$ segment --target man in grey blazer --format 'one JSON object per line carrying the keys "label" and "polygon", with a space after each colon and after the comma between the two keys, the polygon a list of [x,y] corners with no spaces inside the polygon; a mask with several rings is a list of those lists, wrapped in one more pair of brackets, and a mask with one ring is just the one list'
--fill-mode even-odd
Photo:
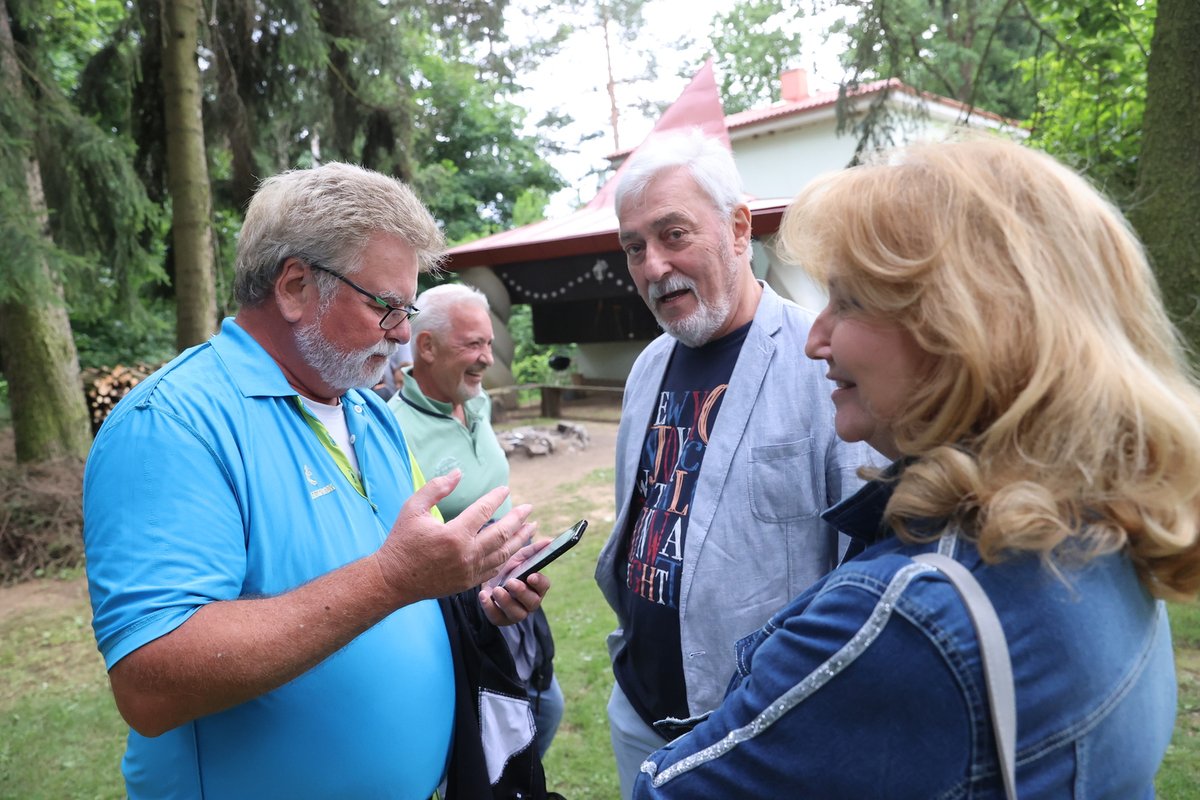
{"label": "man in grey blazer", "polygon": [[772,613],[838,563],[839,535],[818,517],[821,511],[858,489],[857,467],[873,462],[868,447],[837,440],[824,365],[802,356],[813,316],[755,279],[751,267],[751,219],[731,153],[723,144],[695,130],[650,140],[635,153],[615,192],[621,243],[639,293],[666,332],[640,354],[627,381],[616,452],[616,524],[598,560],[596,579],[619,621],[608,642],[616,680],[607,712],[623,797],[629,798],[641,762],[686,726],[669,724],[703,715],[719,705],[735,666],[735,642],[758,629]]}

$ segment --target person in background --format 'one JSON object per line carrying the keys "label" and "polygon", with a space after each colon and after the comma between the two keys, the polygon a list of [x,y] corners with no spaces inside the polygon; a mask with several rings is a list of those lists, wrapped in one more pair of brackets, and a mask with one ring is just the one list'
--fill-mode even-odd
{"label": "person in background", "polygon": [[[805,353],[827,367],[841,438],[867,442],[895,462],[824,518],[862,542],[866,549],[782,610],[743,644],[730,693],[711,717],[644,763],[635,794],[639,799],[757,797],[1003,798],[1002,772],[987,686],[1002,669],[983,669],[980,640],[964,602],[946,576],[964,569],[974,576],[996,613],[1011,656],[1015,704],[1015,793],[1020,798],[1153,798],[1155,774],[1172,736],[1177,684],[1164,597],[1194,597],[1200,585],[1200,391],[1164,309],[1143,249],[1119,211],[1078,175],[1041,153],[1000,139],[911,146],[815,182],[787,210],[781,234],[786,251],[828,285],[829,303],[814,323]],[[935,551],[954,560],[938,568],[913,558]]]}
{"label": "person in background", "polygon": [[732,155],[723,144],[696,131],[651,139],[634,153],[615,194],[620,237],[634,284],[665,332],[640,354],[627,381],[616,449],[616,522],[597,564],[596,579],[619,622],[608,642],[616,681],[607,712],[623,797],[628,797],[643,759],[720,702],[735,664],[735,643],[838,562],[839,534],[817,515],[861,485],[855,470],[872,459],[868,447],[840,442],[833,430],[833,411],[819,366],[793,358],[802,348],[814,317],[755,279],[751,266],[751,220]]}
{"label": "person in background", "polygon": [[[482,384],[484,372],[492,363],[493,325],[485,295],[464,284],[443,284],[424,291],[416,301],[421,313],[412,322],[413,363],[388,405],[396,415],[420,467],[427,477],[462,472],[458,486],[437,505],[446,519],[454,519],[490,490],[508,484],[509,462],[491,426],[491,401]],[[563,693],[553,673],[553,638],[544,613],[540,608],[520,622],[500,629],[509,647],[517,674],[529,695],[536,723],[536,742],[539,759],[547,752],[563,713]],[[507,512],[511,504],[507,499],[495,512],[498,517]]]}
{"label": "person in background", "polygon": [[387,367],[383,372],[381,380],[372,387],[383,400],[389,400],[397,391],[403,380],[402,370],[412,365],[412,354],[411,341],[398,345],[389,357]]}
{"label": "person in background", "polygon": [[[469,703],[455,702],[456,675],[447,625],[435,599],[479,585],[529,554],[516,552],[530,534],[527,505],[496,518],[508,490],[498,487],[443,525],[429,511],[456,487],[460,473],[437,477],[415,493],[407,445],[393,415],[371,390],[396,344],[407,340],[418,271],[438,262],[444,242],[433,218],[408,187],[392,178],[351,165],[331,163],[266,179],[251,201],[238,242],[235,293],[241,308],[212,339],[181,354],[130,392],[106,420],[89,455],[84,480],[84,536],[94,629],[119,710],[131,727],[122,767],[130,798],[378,797],[427,800],[457,762],[456,714],[474,714]],[[550,582],[538,575],[479,591],[482,611],[495,624],[517,623],[538,606]]]}

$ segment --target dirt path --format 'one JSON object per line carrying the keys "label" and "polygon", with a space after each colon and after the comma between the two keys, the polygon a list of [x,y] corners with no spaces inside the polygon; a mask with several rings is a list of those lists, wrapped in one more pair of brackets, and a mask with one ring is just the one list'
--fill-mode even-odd
{"label": "dirt path", "polygon": [[[584,449],[559,450],[549,455],[530,457],[519,453],[510,459],[510,484],[514,502],[534,504],[536,518],[553,518],[563,496],[562,487],[578,483],[597,469],[612,467],[617,426],[615,422],[582,422],[589,435],[589,445]],[[90,616],[85,578],[81,576],[73,579],[47,579],[35,580],[9,587],[0,587],[0,627],[21,617],[72,611]],[[599,510],[599,515],[611,514],[611,486],[587,486],[583,491],[587,501]]]}
{"label": "dirt path", "polygon": [[[510,458],[510,486],[514,503],[532,503],[536,511],[552,507],[561,499],[563,486],[577,483],[596,470],[613,467],[617,424],[613,422],[582,422],[589,435],[588,447],[580,450],[558,451],[549,455],[529,457],[517,453]],[[611,486],[600,486],[606,497],[611,499]]]}

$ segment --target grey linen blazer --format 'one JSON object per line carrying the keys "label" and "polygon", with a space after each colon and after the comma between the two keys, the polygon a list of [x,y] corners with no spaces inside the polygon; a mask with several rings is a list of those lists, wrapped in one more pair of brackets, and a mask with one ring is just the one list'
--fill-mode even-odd
{"label": "grey linen blazer", "polygon": [[[825,378],[826,365],[806,358],[803,349],[814,315],[765,287],[711,433],[692,503],[684,549],[679,610],[683,667],[691,716],[703,714],[719,705],[735,668],[735,642],[761,627],[772,614],[835,566],[843,546],[836,531],[820,518],[821,511],[855,492],[862,483],[855,473],[861,464],[882,465],[887,461],[864,444],[844,444],[835,435],[830,381]],[[675,340],[666,333],[650,343],[636,361],[627,382],[616,448],[616,523],[598,559],[596,579],[608,603],[616,610],[620,586],[613,566],[624,557],[621,546],[641,451]],[[607,638],[611,657],[625,645],[624,621],[618,613],[618,628]]]}

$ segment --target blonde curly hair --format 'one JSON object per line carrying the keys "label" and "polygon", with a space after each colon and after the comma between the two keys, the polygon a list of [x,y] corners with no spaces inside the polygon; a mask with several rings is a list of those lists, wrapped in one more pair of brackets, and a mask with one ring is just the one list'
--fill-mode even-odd
{"label": "blonde curly hair", "polygon": [[1036,552],[1051,562],[1068,551],[1080,559],[1122,550],[1132,558],[1147,589],[1159,596],[1194,597],[1200,585],[1200,393],[1177,334],[1167,317],[1145,252],[1122,214],[1084,179],[1044,154],[997,138],[917,145],[881,155],[877,161],[819,179],[804,190],[785,214],[780,235],[783,254],[823,281],[832,278],[872,316],[892,321],[910,332],[934,363],[890,426],[899,450],[916,460],[900,474],[886,517],[900,535],[915,540],[914,520],[945,519],[972,533],[984,558],[992,562],[1014,551]]}

